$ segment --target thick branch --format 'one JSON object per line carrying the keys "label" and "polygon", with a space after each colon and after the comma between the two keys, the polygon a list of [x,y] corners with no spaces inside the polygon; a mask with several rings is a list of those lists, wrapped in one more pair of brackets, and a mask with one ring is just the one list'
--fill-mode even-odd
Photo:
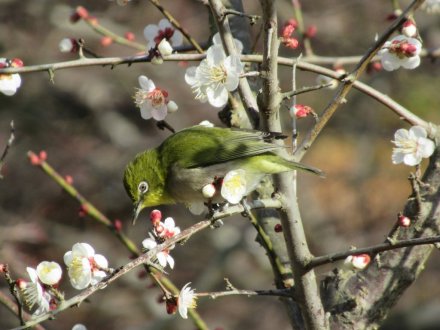
{"label": "thick branch", "polygon": [[[295,285],[295,297],[300,307],[304,322],[308,329],[326,329],[326,321],[316,281],[315,275],[313,270],[306,272],[304,266],[311,256],[307,243],[296,199],[294,178],[292,173],[284,173],[275,176],[276,185],[283,197],[283,209],[281,213],[281,222],[294,277]],[[279,113],[281,98],[278,81],[278,46],[279,48],[277,17],[275,6],[275,1],[261,0],[263,16],[264,42],[263,60],[261,66],[264,78],[263,82],[261,100],[261,125],[264,130],[280,132],[281,128]],[[297,327],[302,325],[296,324]]]}

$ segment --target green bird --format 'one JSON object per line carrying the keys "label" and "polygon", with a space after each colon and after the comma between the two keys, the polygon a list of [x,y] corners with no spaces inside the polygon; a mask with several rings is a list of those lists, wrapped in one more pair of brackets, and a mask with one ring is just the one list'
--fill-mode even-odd
{"label": "green bird", "polygon": [[[261,180],[265,175],[297,170],[303,170],[323,176],[323,171],[286,159],[276,154],[276,151],[285,147],[269,141],[275,138],[280,138],[279,134],[267,133],[227,128],[220,128],[198,125],[183,130],[170,136],[158,147],[138,154],[126,167],[123,180],[125,188],[134,205],[134,222],[143,208],[166,204],[183,203],[187,205],[194,203],[208,201],[202,192],[203,188],[207,185],[216,182],[232,170],[244,169],[246,188],[245,196],[256,189]],[[221,196],[215,198],[221,201]]]}

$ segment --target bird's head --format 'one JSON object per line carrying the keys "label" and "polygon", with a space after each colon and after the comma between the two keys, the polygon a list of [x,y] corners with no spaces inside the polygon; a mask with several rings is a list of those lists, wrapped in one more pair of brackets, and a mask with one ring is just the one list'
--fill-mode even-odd
{"label": "bird's head", "polygon": [[143,208],[165,204],[171,204],[174,202],[167,192],[165,184],[166,178],[166,169],[161,164],[158,151],[155,149],[151,149],[137,155],[127,166],[125,170],[123,179],[125,188],[134,205],[134,212],[133,225]]}

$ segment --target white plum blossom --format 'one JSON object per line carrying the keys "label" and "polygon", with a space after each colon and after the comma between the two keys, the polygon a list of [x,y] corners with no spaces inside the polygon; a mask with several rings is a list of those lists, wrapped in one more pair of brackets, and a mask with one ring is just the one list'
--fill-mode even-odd
{"label": "white plum blossom", "polygon": [[167,217],[164,221],[155,226],[155,236],[162,238],[169,238],[174,237],[174,236],[179,234],[181,231],[179,227],[175,225],[175,222],[173,218],[169,217]]}
{"label": "white plum blossom", "polygon": [[413,126],[408,130],[404,129],[400,129],[395,132],[393,142],[396,146],[393,150],[392,157],[393,164],[398,164],[403,163],[409,166],[414,166],[420,164],[422,158],[428,158],[434,153],[435,145],[433,141],[427,138],[427,133],[424,127],[418,126]]}
{"label": "white plum blossom", "polygon": [[54,262],[44,261],[39,263],[36,269],[36,272],[40,281],[45,284],[48,285],[52,285],[57,284],[60,280],[62,275],[62,271],[61,267],[58,263]]}
{"label": "white plum blossom", "polygon": [[[0,92],[8,96],[11,96],[15,94],[20,86],[21,86],[21,78],[19,74],[15,73],[13,74],[0,74]],[[0,58],[0,68],[4,68],[20,66],[21,65],[14,65],[14,63],[9,60],[5,58]]]}
{"label": "white plum blossom", "polygon": [[[169,253],[169,249],[164,249],[166,250],[161,251],[156,254],[156,257],[160,265],[164,268],[168,265],[169,265],[171,269],[173,269],[175,264],[174,260]],[[143,247],[147,250],[149,250],[153,249],[158,245],[155,239],[151,237],[143,240],[142,243]]]}
{"label": "white plum blossom", "polygon": [[108,261],[103,255],[97,254],[92,246],[86,243],[77,243],[73,245],[72,250],[64,254],[64,261],[68,269],[68,273],[71,284],[75,289],[80,290],[87,288],[90,285],[94,285],[103,280],[107,275],[104,270],[108,268]]}
{"label": "white plum blossom", "polygon": [[196,96],[194,97],[202,102],[208,101],[213,107],[222,107],[227,103],[228,97],[228,92],[234,91],[238,87],[239,77],[243,69],[243,66],[238,56],[234,55],[226,56],[221,45],[216,44],[210,47],[207,52],[206,58],[196,67],[189,67],[186,71],[185,80],[192,88]]}
{"label": "white plum blossom", "polygon": [[440,12],[440,0],[427,0],[422,4],[421,8],[430,14],[439,14]]}
{"label": "white plum blossom", "polygon": [[164,38],[170,43],[172,47],[176,47],[182,45],[183,41],[183,37],[182,33],[174,28],[170,22],[166,19],[161,19],[158,25],[151,24],[146,26],[144,30],[144,36],[148,42],[147,49],[155,48]]}
{"label": "white plum blossom", "polygon": [[388,71],[392,71],[402,67],[406,69],[413,69],[419,66],[421,61],[419,55],[421,51],[422,45],[420,41],[414,38],[410,38],[403,35],[400,35],[395,37],[389,41],[385,42],[382,48],[378,54],[380,55],[383,68]]}
{"label": "white plum blossom", "polygon": [[181,290],[179,294],[177,302],[178,306],[178,311],[182,318],[187,319],[187,315],[189,307],[190,308],[196,308],[197,304],[196,299],[198,298],[195,294],[195,290],[188,286],[192,283],[187,283]]}
{"label": "white plum blossom", "polygon": [[243,169],[236,169],[238,170],[233,170],[227,173],[224,178],[222,183],[221,190],[221,196],[225,199],[232,204],[236,204],[240,202],[245,195],[246,191],[246,181],[245,177],[246,173]]}
{"label": "white plum blossom", "polygon": [[28,267],[26,269],[28,274],[31,281],[30,282],[24,281],[20,281],[18,285],[20,289],[21,296],[26,305],[31,309],[37,304],[38,307],[42,305],[46,308],[46,302],[44,295],[44,290],[39,280],[37,272],[34,268]]}
{"label": "white plum blossom", "polygon": [[140,109],[141,117],[147,120],[152,118],[158,121],[164,120],[168,112],[173,112],[177,111],[178,107],[176,103],[172,101],[168,100],[168,92],[165,90],[156,87],[153,81],[142,74],[138,79],[140,87],[137,91],[134,97],[136,106]]}

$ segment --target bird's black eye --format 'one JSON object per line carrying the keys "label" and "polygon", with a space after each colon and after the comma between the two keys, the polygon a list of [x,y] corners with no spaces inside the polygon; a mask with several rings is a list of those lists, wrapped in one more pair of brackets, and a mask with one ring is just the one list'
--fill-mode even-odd
{"label": "bird's black eye", "polygon": [[139,183],[138,187],[138,191],[142,194],[146,193],[147,192],[149,187],[147,182],[145,181],[143,181]]}

